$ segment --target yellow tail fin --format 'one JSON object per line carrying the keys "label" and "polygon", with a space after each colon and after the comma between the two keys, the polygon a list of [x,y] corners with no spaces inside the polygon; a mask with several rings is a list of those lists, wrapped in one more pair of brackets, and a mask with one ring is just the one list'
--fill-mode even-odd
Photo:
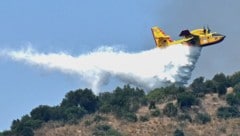
{"label": "yellow tail fin", "polygon": [[156,46],[162,48],[160,47],[165,47],[169,45],[172,41],[169,35],[166,35],[160,28],[155,26],[156,27],[152,27],[152,33],[155,40]]}

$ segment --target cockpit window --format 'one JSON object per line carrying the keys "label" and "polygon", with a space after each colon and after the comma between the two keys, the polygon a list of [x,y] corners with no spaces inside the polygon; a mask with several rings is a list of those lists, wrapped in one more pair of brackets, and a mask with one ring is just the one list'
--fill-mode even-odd
{"label": "cockpit window", "polygon": [[212,36],[224,36],[222,35],[217,33],[213,33],[215,34],[212,34]]}

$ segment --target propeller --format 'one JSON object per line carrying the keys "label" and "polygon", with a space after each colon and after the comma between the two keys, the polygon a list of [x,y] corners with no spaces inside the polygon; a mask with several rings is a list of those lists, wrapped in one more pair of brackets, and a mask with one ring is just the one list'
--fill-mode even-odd
{"label": "propeller", "polygon": [[210,33],[211,31],[211,30],[207,25],[207,32]]}
{"label": "propeller", "polygon": [[210,33],[211,31],[211,30],[207,24],[207,30],[205,26],[203,26],[203,33],[206,34]]}
{"label": "propeller", "polygon": [[203,33],[205,34],[206,33],[206,29],[204,25],[203,27]]}

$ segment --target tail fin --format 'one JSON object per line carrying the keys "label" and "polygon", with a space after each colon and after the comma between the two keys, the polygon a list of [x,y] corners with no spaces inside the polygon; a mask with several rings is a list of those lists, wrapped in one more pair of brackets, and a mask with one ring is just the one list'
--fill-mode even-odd
{"label": "tail fin", "polygon": [[172,41],[169,35],[166,35],[159,27],[155,26],[156,27],[152,27],[152,33],[155,40],[156,46],[159,47],[165,47],[169,45]]}

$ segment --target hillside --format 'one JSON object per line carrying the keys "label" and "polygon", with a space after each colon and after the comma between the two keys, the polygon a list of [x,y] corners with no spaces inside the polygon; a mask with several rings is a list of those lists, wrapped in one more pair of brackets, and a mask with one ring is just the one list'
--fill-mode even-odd
{"label": "hillside", "polygon": [[[169,136],[173,135],[176,129],[182,130],[186,136],[194,136],[192,135],[205,136],[207,135],[212,136],[230,136],[237,136],[240,132],[239,126],[240,124],[240,118],[228,119],[219,119],[216,114],[217,109],[222,106],[226,106],[227,104],[223,98],[219,98],[217,93],[213,94],[206,94],[202,100],[202,106],[198,107],[194,107],[190,109],[190,116],[194,117],[198,113],[203,111],[209,114],[211,118],[211,121],[205,124],[202,124],[194,120],[191,122],[187,120],[180,120],[176,117],[168,117],[164,115],[160,115],[157,117],[152,116],[146,121],[129,122],[124,120],[118,119],[111,114],[104,114],[98,113],[84,117],[78,124],[72,125],[66,125],[59,123],[53,122],[45,124],[42,128],[36,130],[35,133],[36,136],[64,136],[68,135],[75,136],[89,136],[93,134],[98,126],[105,125],[109,126],[123,135],[134,136],[152,136],[156,135],[157,136],[161,135],[165,136]],[[137,112],[138,119],[140,116],[151,115],[150,111],[147,106],[142,106]],[[156,106],[162,111],[165,104],[157,104]],[[96,122],[96,117],[103,118]],[[88,121],[93,123],[87,124]]]}
{"label": "hillside", "polygon": [[123,88],[117,87],[114,91],[101,93],[97,96],[89,89],[78,89],[67,93],[59,105],[55,106],[41,105],[35,108],[28,114],[19,119],[12,121],[11,130],[1,132],[0,136],[56,136],[54,135],[63,136],[88,136],[92,135],[101,136],[136,136],[134,135],[143,136],[165,135],[184,136],[200,135],[223,136],[236,136],[240,134],[240,72],[237,72],[232,75],[227,76],[222,73],[215,75],[212,80],[206,80],[202,77],[197,78],[187,87],[179,86],[175,84],[165,87],[154,89],[146,94],[143,89],[136,88],[126,85]]}

